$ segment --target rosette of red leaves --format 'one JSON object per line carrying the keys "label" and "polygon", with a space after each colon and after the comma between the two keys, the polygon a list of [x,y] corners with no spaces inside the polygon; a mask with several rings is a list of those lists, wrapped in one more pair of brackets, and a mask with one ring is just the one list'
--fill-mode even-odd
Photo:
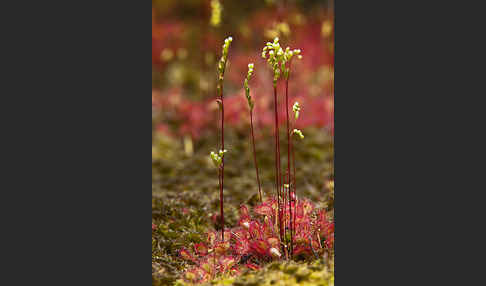
{"label": "rosette of red leaves", "polygon": [[[262,264],[275,260],[284,259],[285,255],[283,253],[286,242],[280,241],[279,229],[277,225],[278,214],[277,209],[277,202],[275,198],[270,198],[253,208],[254,217],[250,215],[248,208],[244,204],[240,208],[240,217],[237,227],[225,230],[223,242],[219,232],[213,231],[209,232],[205,242],[193,244],[193,251],[184,248],[179,251],[180,257],[194,265],[184,273],[184,279],[189,282],[198,283],[209,281],[219,274],[238,275],[245,268],[255,270],[260,268]],[[326,252],[332,251],[334,242],[334,223],[328,215],[325,210],[315,210],[314,204],[306,200],[298,200],[291,204],[293,216],[295,208],[294,226],[290,226],[289,220],[290,216],[289,205],[283,211],[286,218],[286,227],[294,229],[294,257],[309,258],[322,255]]]}

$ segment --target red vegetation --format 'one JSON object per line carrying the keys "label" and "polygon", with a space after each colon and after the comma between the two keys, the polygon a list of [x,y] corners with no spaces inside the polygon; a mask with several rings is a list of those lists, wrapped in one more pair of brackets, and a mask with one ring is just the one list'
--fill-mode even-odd
{"label": "red vegetation", "polygon": [[[334,65],[333,54],[329,49],[329,41],[320,35],[322,21],[311,21],[303,25],[291,25],[292,38],[285,41],[285,45],[299,47],[302,51],[303,59],[292,66],[289,88],[289,104],[299,101],[303,109],[295,127],[301,129],[311,126],[320,127],[332,126],[333,112],[332,108],[333,100],[330,76]],[[255,102],[254,119],[255,128],[259,130],[263,127],[273,128],[274,123],[273,89],[265,61],[260,54],[262,41],[252,41],[243,37],[236,37],[229,58],[229,68],[225,75],[226,84],[224,121],[228,126],[247,131],[250,120],[242,83],[249,62],[255,62],[255,72],[252,82],[252,96]],[[199,92],[189,91],[182,86],[172,85],[169,81],[164,89],[153,88],[153,109],[164,114],[163,122],[171,122],[173,136],[189,135],[196,140],[207,131],[214,131],[219,127],[214,123],[219,119],[216,105],[217,93],[211,89],[198,97]],[[160,54],[165,49],[173,51],[189,45],[188,39],[183,37],[184,24],[162,19],[153,25],[152,37],[153,67],[163,74],[167,71],[167,62],[160,61]],[[253,37],[260,37],[263,27],[269,27],[276,16],[268,11],[262,11],[253,16],[254,20],[249,21]],[[218,57],[221,39],[209,33],[197,40],[198,47]],[[278,82],[279,113],[284,114],[283,82]],[[216,86],[216,79],[212,76],[213,70],[211,71],[209,86]],[[200,61],[195,55],[189,54],[188,57],[194,62]],[[285,117],[280,115],[279,124],[285,124]]]}
{"label": "red vegetation", "polygon": [[[231,229],[225,229],[223,242],[220,235],[215,231],[208,232],[206,242],[194,244],[192,252],[184,248],[179,253],[182,258],[194,264],[184,275],[184,279],[191,282],[207,282],[217,274],[226,273],[232,275],[239,274],[245,267],[254,270],[260,268],[264,263],[285,258],[284,242],[279,239],[280,235],[276,222],[277,218],[277,199],[271,198],[258,205],[253,209],[254,217],[250,215],[248,208],[243,204],[240,208],[240,218],[237,226]],[[309,257],[320,256],[334,248],[334,223],[328,216],[325,210],[315,210],[315,206],[307,200],[297,200],[295,222],[294,249],[294,257],[299,256],[304,258]],[[289,212],[288,205],[284,212],[287,219],[284,221],[289,222]]]}

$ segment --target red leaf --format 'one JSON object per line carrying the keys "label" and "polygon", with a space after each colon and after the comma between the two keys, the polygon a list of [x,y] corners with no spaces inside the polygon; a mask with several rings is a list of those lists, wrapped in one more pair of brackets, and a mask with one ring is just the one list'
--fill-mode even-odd
{"label": "red leaf", "polygon": [[277,248],[278,250],[279,246],[279,239],[274,237],[271,237],[267,239],[267,241],[271,247]]}
{"label": "red leaf", "polygon": [[266,256],[270,253],[268,251],[270,247],[270,246],[267,241],[261,240],[257,240],[250,243],[250,248],[257,254],[261,256]]}
{"label": "red leaf", "polygon": [[249,236],[248,230],[244,228],[241,228],[237,227],[239,228],[234,228],[232,231],[232,238],[237,241],[243,239],[247,239]]}
{"label": "red leaf", "polygon": [[240,239],[236,239],[233,248],[236,253],[240,255],[248,253],[250,249],[249,242],[246,238],[242,238]]}
{"label": "red leaf", "polygon": [[229,240],[227,240],[223,242],[219,242],[216,244],[215,251],[217,255],[222,255],[230,248],[230,244]]}
{"label": "red leaf", "polygon": [[219,259],[219,262],[222,267],[222,271],[224,272],[228,270],[234,265],[236,264],[236,261],[234,257],[230,256],[224,256]]}
{"label": "red leaf", "polygon": [[249,212],[247,207],[245,206],[247,205],[241,205],[240,208],[240,218],[243,219],[245,218],[249,218]]}
{"label": "red leaf", "polygon": [[261,228],[258,222],[256,221],[252,221],[250,222],[249,233],[251,234],[251,238],[256,239],[261,239],[262,237],[262,233]]}
{"label": "red leaf", "polygon": [[308,249],[308,247],[301,245],[294,247],[294,255],[298,255],[302,253],[311,253],[310,249]]}
{"label": "red leaf", "polygon": [[195,252],[199,255],[202,256],[206,255],[208,252],[208,247],[203,243],[198,243],[194,245]]}
{"label": "red leaf", "polygon": [[248,263],[244,265],[246,266],[246,267],[253,270],[257,270],[261,268],[257,265],[252,263]]}
{"label": "red leaf", "polygon": [[269,199],[261,204],[254,207],[254,212],[261,215],[265,215],[270,216],[274,215],[275,211],[276,207],[277,209],[276,202],[274,199]]}
{"label": "red leaf", "polygon": [[236,267],[238,266],[233,266],[230,270],[230,274],[233,275],[238,276],[236,275],[241,275],[241,271]]}
{"label": "red leaf", "polygon": [[187,260],[195,262],[196,260],[193,256],[187,249],[183,248],[182,248],[179,253],[181,257]]}

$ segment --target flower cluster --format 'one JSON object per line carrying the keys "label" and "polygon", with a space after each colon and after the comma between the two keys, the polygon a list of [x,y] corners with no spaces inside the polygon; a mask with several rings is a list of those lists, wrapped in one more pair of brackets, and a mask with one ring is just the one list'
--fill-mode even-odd
{"label": "flower cluster", "polygon": [[300,139],[304,139],[304,136],[301,130],[297,129],[294,129],[292,132],[292,134],[296,134],[298,135]]}
{"label": "flower cluster", "polygon": [[[295,102],[292,108],[296,120],[298,119],[300,110],[301,110],[300,106],[298,102]],[[297,129],[293,129],[291,135],[296,134],[298,135],[300,139],[304,139],[304,136],[301,130]]]}
{"label": "flower cluster", "polygon": [[254,70],[254,65],[255,64],[252,63],[248,64],[248,72],[244,82],[244,86],[246,97],[248,101],[248,104],[250,108],[250,110],[253,110],[254,104],[254,103],[250,95],[249,82]]}
{"label": "flower cluster", "polygon": [[[183,278],[190,282],[207,282],[218,274],[239,275],[244,268],[259,269],[264,263],[285,258],[288,252],[280,238],[277,222],[278,217],[277,202],[276,198],[270,198],[253,208],[254,218],[250,214],[248,209],[244,204],[240,208],[240,218],[237,226],[224,232],[224,241],[221,240],[221,235],[215,231],[208,232],[206,242],[193,244],[193,252],[185,248],[181,249],[179,253],[182,258],[193,263],[195,265],[186,271]],[[320,256],[327,252],[332,251],[334,243],[334,223],[328,216],[325,210],[315,210],[315,206],[309,201],[296,199],[292,203],[290,207],[295,209],[291,212],[295,215],[292,227],[289,222],[290,213],[288,204],[283,212],[286,219],[286,229],[291,227],[295,230],[294,241],[294,256],[311,257]]]}
{"label": "flower cluster", "polygon": [[219,26],[221,22],[221,18],[222,6],[219,0],[211,0],[211,13],[210,24],[215,27],[217,27]]}
{"label": "flower cluster", "polygon": [[292,108],[295,115],[295,119],[298,119],[300,110],[300,106],[298,102],[295,102]]}
{"label": "flower cluster", "polygon": [[268,57],[267,61],[273,69],[274,75],[274,85],[280,77],[282,71],[287,80],[290,73],[290,66],[286,64],[290,62],[294,55],[297,55],[298,59],[302,59],[301,50],[297,49],[291,50],[288,46],[284,51],[279,43],[279,39],[280,38],[276,37],[273,42],[267,42],[262,52],[262,58],[267,58],[267,51],[268,53]]}
{"label": "flower cluster", "polygon": [[213,150],[210,154],[210,156],[214,165],[218,168],[220,168],[222,164],[222,160],[224,156],[224,155],[227,151],[226,149],[224,150],[219,150],[219,153],[215,153]]}
{"label": "flower cluster", "polygon": [[218,66],[219,80],[222,81],[224,76],[225,66],[226,68],[227,59],[228,55],[229,47],[233,39],[231,38],[233,37],[227,37],[224,42],[222,51],[222,55],[218,64]]}

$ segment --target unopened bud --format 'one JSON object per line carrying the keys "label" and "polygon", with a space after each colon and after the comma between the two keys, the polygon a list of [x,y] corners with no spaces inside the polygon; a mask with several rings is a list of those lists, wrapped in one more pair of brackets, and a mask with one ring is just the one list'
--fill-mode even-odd
{"label": "unopened bud", "polygon": [[269,251],[272,256],[275,257],[281,257],[281,255],[277,248],[272,247]]}

